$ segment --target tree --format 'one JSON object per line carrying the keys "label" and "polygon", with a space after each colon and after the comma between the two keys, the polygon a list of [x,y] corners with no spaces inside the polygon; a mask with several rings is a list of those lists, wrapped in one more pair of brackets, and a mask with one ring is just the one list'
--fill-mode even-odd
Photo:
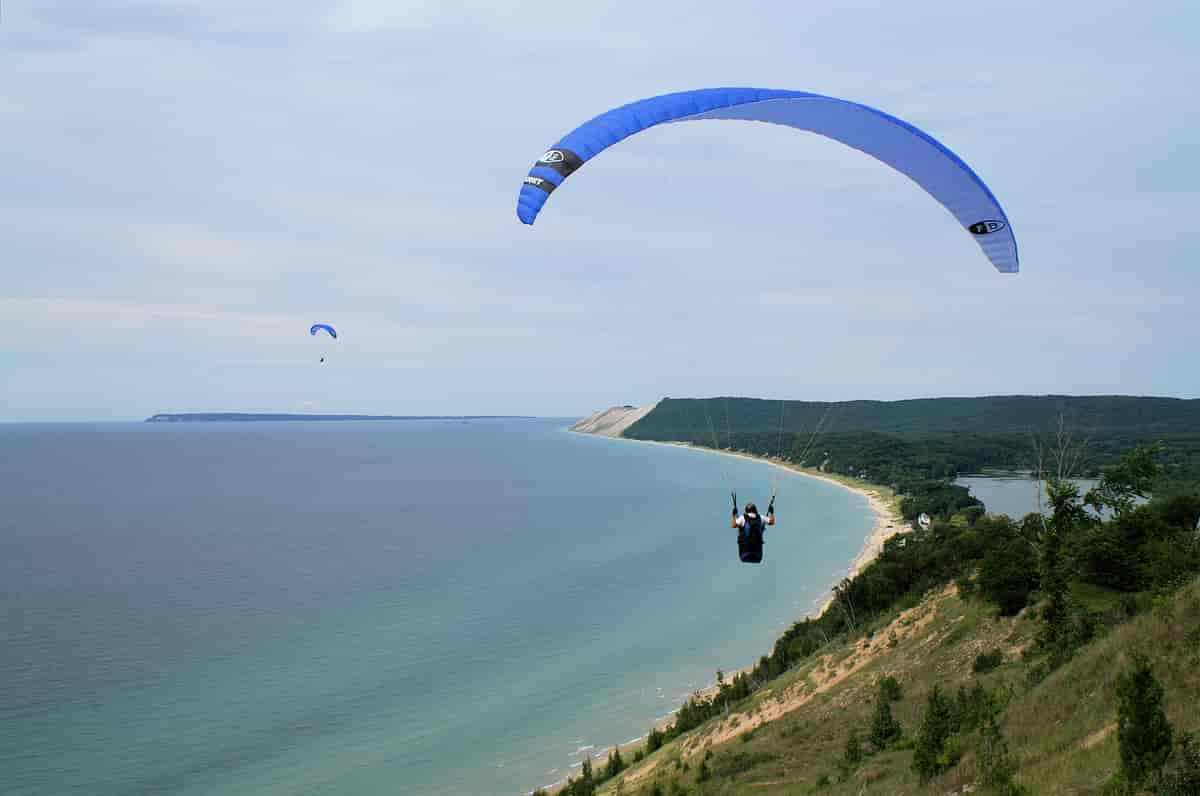
{"label": "tree", "polygon": [[902,732],[902,728],[892,715],[890,703],[890,694],[887,688],[881,683],[881,687],[877,696],[869,734],[870,743],[877,751],[881,751],[900,738]]}
{"label": "tree", "polygon": [[1073,614],[1069,593],[1070,568],[1064,550],[1068,539],[1087,522],[1087,515],[1079,501],[1079,488],[1069,482],[1051,478],[1047,483],[1047,493],[1052,512],[1050,518],[1045,521],[1039,547],[1039,564],[1041,588],[1047,599],[1042,615],[1045,622],[1038,639],[1040,646],[1051,653],[1051,665],[1057,667],[1069,658],[1078,642],[1078,635],[1072,625]]}
{"label": "tree", "polygon": [[1012,780],[1017,768],[1010,756],[1007,743],[1001,732],[994,713],[990,713],[981,730],[977,756],[977,767],[981,783],[993,792],[1005,796],[1017,796],[1028,791]]}
{"label": "tree", "polygon": [[1154,676],[1148,659],[1140,653],[1134,653],[1132,667],[1118,675],[1117,685],[1118,707],[1118,738],[1121,762],[1121,772],[1126,782],[1132,785],[1140,785],[1161,768],[1171,754],[1173,741],[1173,731],[1163,710],[1163,688]]}
{"label": "tree", "polygon": [[919,728],[914,750],[914,756],[912,766],[923,782],[943,771],[942,753],[946,742],[952,733],[953,717],[951,704],[941,693],[939,686],[935,686],[928,698],[926,709]]}
{"label": "tree", "polygon": [[604,778],[609,779],[614,777],[624,770],[626,766],[623,760],[618,747],[614,747],[607,759],[604,771]]}
{"label": "tree", "polygon": [[571,796],[594,796],[596,785],[590,758],[588,758],[583,761],[580,777],[571,784],[568,791]]}
{"label": "tree", "polygon": [[852,729],[846,743],[844,758],[846,763],[850,766],[857,766],[863,759],[863,751],[861,747],[858,730]]}
{"label": "tree", "polygon": [[853,601],[851,597],[851,591],[854,585],[853,581],[848,578],[844,578],[833,590],[835,595],[835,600],[845,613],[851,632],[856,631],[856,622]]}
{"label": "tree", "polygon": [[1159,443],[1149,446],[1139,446],[1125,456],[1118,464],[1105,469],[1100,483],[1085,495],[1084,502],[1099,512],[1108,507],[1118,518],[1133,508],[1138,499],[1146,499],[1154,482],[1161,476],[1161,468],[1156,461],[1163,451]]}
{"label": "tree", "polygon": [[1026,606],[1030,594],[1037,585],[1037,571],[1029,566],[1034,553],[1025,541],[1015,534],[987,551],[980,565],[979,588],[984,598],[998,605],[1002,616],[1014,616]]}

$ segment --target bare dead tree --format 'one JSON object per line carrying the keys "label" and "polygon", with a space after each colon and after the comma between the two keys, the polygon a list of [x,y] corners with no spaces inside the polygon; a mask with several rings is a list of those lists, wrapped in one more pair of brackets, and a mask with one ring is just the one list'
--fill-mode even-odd
{"label": "bare dead tree", "polygon": [[1043,438],[1031,430],[1030,434],[1033,457],[1033,467],[1035,494],[1035,512],[1044,518],[1043,485],[1046,480],[1064,481],[1076,477],[1082,473],[1088,460],[1094,429],[1089,431],[1082,438],[1078,436],[1074,424],[1069,421],[1065,413],[1060,411],[1057,417],[1056,427]]}
{"label": "bare dead tree", "polygon": [[843,578],[843,580],[833,589],[837,602],[845,614],[850,624],[850,628],[853,633],[856,629],[856,622],[854,610],[850,593],[851,582],[849,578]]}

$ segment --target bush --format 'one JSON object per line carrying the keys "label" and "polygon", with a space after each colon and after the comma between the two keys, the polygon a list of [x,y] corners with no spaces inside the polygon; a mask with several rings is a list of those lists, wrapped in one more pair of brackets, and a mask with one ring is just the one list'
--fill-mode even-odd
{"label": "bush", "polygon": [[852,729],[847,741],[844,754],[844,760],[850,766],[855,766],[862,762],[864,757],[857,729]]}
{"label": "bush", "polygon": [[877,697],[869,735],[870,744],[878,751],[882,751],[899,739],[902,733],[902,728],[892,715],[887,689],[881,688]]}
{"label": "bush", "polygon": [[882,678],[879,682],[880,692],[887,701],[892,702],[899,701],[902,697],[902,688],[899,682],[894,676],[889,675]]}
{"label": "bush", "polygon": [[938,767],[939,771],[945,771],[956,765],[963,755],[963,750],[961,740],[956,736],[951,736],[945,742],[942,749],[937,758]]}
{"label": "bush", "polygon": [[1164,775],[1158,789],[1159,796],[1200,796],[1200,745],[1193,734],[1185,733],[1180,737],[1179,746],[1180,754],[1173,768]]}
{"label": "bush", "polygon": [[981,731],[977,755],[977,768],[981,783],[986,787],[1003,792],[1014,784],[1012,778],[1016,770],[1015,765],[1010,757],[1007,744],[993,715],[988,718]]}
{"label": "bush", "polygon": [[925,711],[916,738],[912,768],[916,771],[923,782],[942,772],[945,768],[943,758],[944,747],[953,730],[953,710],[949,700],[942,695],[939,687],[935,686],[928,698]]}
{"label": "bush", "polygon": [[607,759],[605,767],[603,771],[603,778],[608,779],[613,778],[626,768],[626,764],[622,758],[619,748],[614,747]]}
{"label": "bush", "polygon": [[976,682],[970,689],[960,687],[953,705],[951,727],[952,732],[971,732],[984,724],[995,712],[994,702],[992,696],[980,683]]}
{"label": "bush", "polygon": [[1163,710],[1163,688],[1154,676],[1147,658],[1140,654],[1134,654],[1132,667],[1119,675],[1117,682],[1118,708],[1118,738],[1123,779],[1132,785],[1140,785],[1161,768],[1172,752],[1173,732]]}
{"label": "bush", "polygon": [[998,648],[978,654],[973,662],[973,671],[976,673],[984,673],[989,672],[997,668],[1003,661],[1003,652]]}
{"label": "bush", "polygon": [[1029,596],[1038,584],[1036,569],[1029,564],[1034,558],[1033,548],[1015,532],[986,553],[980,565],[979,590],[985,599],[996,604],[1002,616],[1014,616],[1026,606]]}

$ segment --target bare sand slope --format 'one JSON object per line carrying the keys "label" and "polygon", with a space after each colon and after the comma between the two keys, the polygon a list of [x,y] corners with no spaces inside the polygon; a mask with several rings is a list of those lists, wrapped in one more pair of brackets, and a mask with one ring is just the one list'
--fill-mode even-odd
{"label": "bare sand slope", "polygon": [[584,433],[588,433],[612,437],[620,437],[627,428],[653,410],[657,404],[656,402],[642,407],[624,406],[617,406],[597,412],[571,426],[569,430]]}

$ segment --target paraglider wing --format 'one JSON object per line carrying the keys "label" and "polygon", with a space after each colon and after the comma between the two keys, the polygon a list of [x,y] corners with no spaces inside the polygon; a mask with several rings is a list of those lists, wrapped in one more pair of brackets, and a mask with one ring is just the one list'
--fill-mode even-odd
{"label": "paraglider wing", "polygon": [[335,329],[331,325],[319,323],[317,324],[313,324],[310,329],[310,335],[316,336],[320,330],[328,333],[333,339],[337,339],[338,335]]}
{"label": "paraglider wing", "polygon": [[669,94],[646,99],[613,109],[576,128],[543,154],[526,177],[519,193],[517,215],[524,224],[532,224],[551,193],[572,173],[597,154],[636,132],[664,123],[716,119],[755,121],[772,123],[820,134],[870,155],[912,179],[954,215],[961,225],[969,232],[998,271],[1015,274],[1019,269],[1016,240],[1007,218],[997,199],[968,165],[931,136],[904,121],[865,105],[808,92],[749,88],[713,88]]}

